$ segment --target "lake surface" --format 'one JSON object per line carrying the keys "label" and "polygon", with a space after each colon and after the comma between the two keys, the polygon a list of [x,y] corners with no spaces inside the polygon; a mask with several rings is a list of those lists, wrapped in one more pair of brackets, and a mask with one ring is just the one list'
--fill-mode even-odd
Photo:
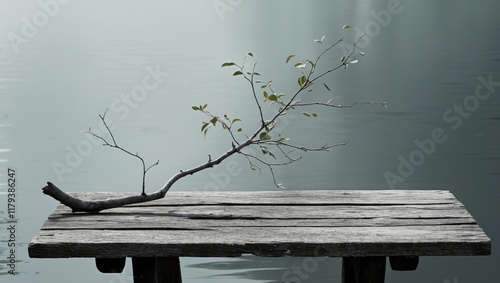
{"label": "lake surface", "polygon": [[[145,1],[125,4],[121,1],[1,1],[0,16],[0,216],[2,223],[0,238],[0,282],[132,282],[130,262],[122,275],[105,275],[98,272],[92,259],[29,259],[26,247],[57,203],[39,191],[50,180],[66,191],[139,191],[141,182],[140,162],[117,151],[96,145],[78,131],[100,128],[99,117],[105,110],[119,144],[142,155],[149,164],[161,162],[148,173],[147,184],[150,192],[159,188],[173,173],[205,162],[208,154],[216,156],[231,148],[227,133],[212,129],[204,139],[200,129],[204,116],[190,109],[192,105],[208,104],[210,110],[219,115],[239,116],[247,130],[258,120],[249,87],[240,77],[232,77],[233,70],[219,67],[226,61],[240,62],[248,50],[252,52],[263,80],[273,80],[275,92],[291,93],[296,90],[298,71],[284,61],[290,53],[313,59],[321,50],[321,46],[313,41],[325,35],[325,44],[338,40],[343,25],[348,24],[354,28],[345,31],[346,43],[367,32],[359,45],[366,55],[346,70],[338,70],[324,80],[333,91],[329,92],[318,83],[311,97],[325,101],[334,96],[338,104],[384,99],[389,107],[360,105],[358,112],[319,108],[311,111],[319,114],[318,118],[306,118],[299,112],[290,114],[282,123],[282,133],[296,143],[311,146],[350,142],[327,153],[306,153],[300,162],[276,169],[276,177],[289,189],[449,189],[462,201],[494,243],[500,236],[498,225],[500,192],[500,22],[498,1],[321,1]],[[264,258],[246,256],[239,258],[181,258],[184,282],[283,282],[283,273],[304,260],[300,258]],[[496,282],[500,278],[498,245],[493,244],[492,257],[424,257],[416,272],[387,272],[387,282]],[[262,168],[262,173],[251,171],[245,158],[235,157],[237,173],[229,174],[224,165],[179,181],[172,190],[225,190],[230,191],[275,190],[269,172]],[[15,169],[17,180],[17,276],[8,275],[7,168]],[[320,263],[316,271],[306,274],[301,282],[340,282],[340,259],[332,258]],[[343,50],[338,50],[325,57],[324,68],[338,64]],[[155,73],[146,93],[129,95],[143,85],[145,76]]]}

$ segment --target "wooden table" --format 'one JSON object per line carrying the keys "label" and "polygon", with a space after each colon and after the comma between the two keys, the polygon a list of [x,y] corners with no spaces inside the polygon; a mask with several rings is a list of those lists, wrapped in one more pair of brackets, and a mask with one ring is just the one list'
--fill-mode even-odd
{"label": "wooden table", "polygon": [[[65,206],[59,205],[30,243],[28,250],[31,258],[95,257],[97,266],[103,272],[122,272],[126,257],[131,257],[135,282],[181,282],[179,257],[236,257],[246,253],[260,256],[343,257],[342,277],[344,283],[375,283],[384,282],[386,262],[388,256],[393,270],[416,270],[420,256],[466,256],[487,255],[491,254],[491,241],[463,205],[449,191],[429,190],[323,190],[317,191],[225,192],[169,192],[164,199],[152,202],[107,210],[97,214],[73,213]],[[96,199],[126,195],[122,193],[73,193],[81,198]]]}

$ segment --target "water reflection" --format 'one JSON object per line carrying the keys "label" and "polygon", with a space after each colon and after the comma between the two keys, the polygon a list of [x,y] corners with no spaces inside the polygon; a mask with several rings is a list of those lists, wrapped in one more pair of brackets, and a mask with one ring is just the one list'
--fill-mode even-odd
{"label": "water reflection", "polygon": [[322,258],[316,259],[301,257],[258,257],[250,255],[244,255],[240,258],[207,258],[192,260],[197,262],[189,264],[185,267],[189,268],[205,270],[211,270],[209,278],[203,278],[209,282],[220,282],[220,280],[227,280],[241,278],[242,282],[247,282],[244,280],[253,280],[250,282],[263,282],[267,283],[286,282],[337,282],[341,277],[341,258]]}

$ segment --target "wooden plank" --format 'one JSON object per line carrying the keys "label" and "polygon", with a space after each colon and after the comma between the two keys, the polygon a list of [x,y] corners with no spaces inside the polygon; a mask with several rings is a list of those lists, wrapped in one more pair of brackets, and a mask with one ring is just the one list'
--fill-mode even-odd
{"label": "wooden plank", "polygon": [[42,230],[93,230],[97,229],[120,230],[134,229],[155,230],[161,230],[174,229],[178,230],[201,229],[210,229],[218,227],[318,227],[370,227],[377,226],[381,227],[388,226],[427,226],[450,225],[471,225],[476,224],[475,220],[469,217],[463,218],[396,218],[384,217],[362,218],[333,218],[287,219],[247,219],[243,218],[225,219],[189,219],[178,217],[158,217],[125,215],[118,217],[113,217],[103,214],[89,218],[84,216],[53,220],[51,219],[45,222]]}
{"label": "wooden plank", "polygon": [[[274,218],[321,218],[344,217],[364,218],[373,215],[374,217],[391,216],[400,216],[400,218],[431,217],[472,217],[463,206],[443,205],[405,205],[347,206],[340,205],[334,206],[313,206],[295,205],[281,206],[253,205],[253,206],[225,205],[210,206],[202,205],[198,206],[167,207],[161,206],[150,206],[140,207],[130,206],[110,209],[99,213],[99,214],[112,216],[117,214],[120,216],[125,214],[157,216],[162,217],[169,216],[191,218],[249,218],[253,219]],[[53,219],[59,217],[78,217],[81,213],[74,214],[65,208],[59,209],[48,218]]]}
{"label": "wooden plank", "polygon": [[213,209],[205,207],[190,207],[186,209],[182,208],[168,211],[163,209],[153,208],[147,208],[137,211],[132,209],[113,212],[112,211],[101,213],[97,216],[76,214],[74,215],[66,214],[59,218],[51,216],[47,223],[65,222],[69,225],[73,223],[77,224],[79,220],[102,221],[125,219],[129,216],[133,216],[137,220],[150,221],[153,223],[160,219],[182,219],[186,221],[197,220],[229,220],[233,219],[252,220],[283,220],[308,219],[312,220],[321,219],[357,219],[378,218],[405,219],[467,218],[472,219],[471,215],[464,209],[414,209],[409,207],[389,208],[374,207],[373,209],[362,208],[358,209],[354,208],[340,208],[322,207],[318,209],[311,207],[288,207],[284,208],[268,207],[246,207],[242,208],[236,207],[230,207]]}
{"label": "wooden plank", "polygon": [[60,257],[159,256],[239,256],[246,253],[264,256],[370,256],[413,255],[417,256],[458,255],[486,255],[490,253],[490,241],[477,225],[449,225],[445,226],[362,227],[255,227],[251,229],[243,227],[227,227],[223,229],[201,230],[41,230],[30,243],[30,257]]}
{"label": "wooden plank", "polygon": [[[462,204],[448,191],[389,190],[385,191],[329,191],[234,192],[171,192],[162,200],[104,211],[98,214],[73,213],[66,207],[59,205],[30,244],[28,250],[31,257],[159,257],[198,256],[238,256],[245,253],[266,256],[390,256],[456,255],[486,255],[491,253],[491,242]],[[119,193],[74,193],[80,197],[98,199],[123,195]]]}
{"label": "wooden plank", "polygon": [[[169,192],[165,198],[153,201],[146,204],[138,204],[134,206],[171,205],[199,205],[244,204],[248,205],[263,204],[277,205],[284,204],[301,204],[305,205],[326,204],[424,204],[459,203],[453,195],[448,191],[434,190],[310,190],[306,191],[274,191],[230,192]],[[104,199],[122,196],[133,195],[133,193],[83,192],[74,192],[73,195],[83,199]]]}
{"label": "wooden plank", "polygon": [[474,220],[464,207],[460,205],[439,204],[431,205],[396,205],[356,206],[350,205],[322,206],[266,206],[216,205],[210,206],[205,205],[178,207],[153,206],[116,208],[96,214],[73,213],[67,208],[61,205],[47,220],[42,229],[100,229],[188,229],[205,227],[242,226],[248,227],[259,226],[324,226],[328,227],[337,226],[392,226],[415,225],[442,225],[475,224]]}

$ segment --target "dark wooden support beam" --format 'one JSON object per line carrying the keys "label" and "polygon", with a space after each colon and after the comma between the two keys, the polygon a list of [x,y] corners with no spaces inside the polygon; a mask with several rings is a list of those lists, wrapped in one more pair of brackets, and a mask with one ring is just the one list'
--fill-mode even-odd
{"label": "dark wooden support beam", "polygon": [[95,258],[95,260],[96,266],[99,271],[103,273],[121,273],[123,270],[125,266],[126,259],[127,258],[124,257],[120,258]]}
{"label": "dark wooden support beam", "polygon": [[389,259],[392,270],[399,271],[413,271],[417,269],[419,262],[419,257],[417,256],[390,256]]}
{"label": "dark wooden support beam", "polygon": [[156,263],[154,257],[132,257],[132,263],[134,283],[156,283]]}
{"label": "dark wooden support beam", "polygon": [[182,283],[180,265],[178,257],[133,257],[132,260],[134,283]]}
{"label": "dark wooden support beam", "polygon": [[375,256],[371,257],[343,257],[342,270],[342,283],[384,283],[385,277],[386,261],[386,257],[380,256]]}
{"label": "dark wooden support beam", "polygon": [[157,283],[182,283],[182,279],[179,258],[177,257],[156,257],[156,269]]}

